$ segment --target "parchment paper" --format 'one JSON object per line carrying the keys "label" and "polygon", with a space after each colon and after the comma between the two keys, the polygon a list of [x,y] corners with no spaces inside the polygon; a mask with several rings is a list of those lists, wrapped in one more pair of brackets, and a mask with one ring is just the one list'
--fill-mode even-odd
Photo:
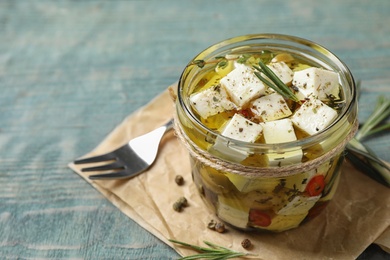
{"label": "parchment paper", "polygon": [[[80,171],[80,166],[70,163],[69,167],[82,177],[105,196],[121,211],[140,225],[173,248],[183,256],[194,254],[195,252],[170,243],[167,239],[174,239],[203,246],[203,241],[208,241],[240,251],[247,251],[240,246],[243,239],[248,238],[254,243],[249,253],[257,254],[256,259],[315,259],[355,259],[372,243],[378,243],[382,248],[390,250],[390,190],[361,173],[348,163],[344,164],[338,190],[330,204],[320,216],[296,229],[280,233],[245,233],[229,227],[227,232],[221,234],[206,228],[209,221],[217,218],[205,205],[192,182],[191,171],[188,158],[188,153],[172,132],[165,136],[161,144],[158,157],[153,166],[146,172],[132,179],[120,180],[90,181],[87,174]],[[132,138],[152,130],[169,120],[173,116],[174,106],[167,90],[145,106],[128,117],[119,125],[92,151],[84,156],[103,154],[122,145]],[[189,206],[179,213],[173,210],[172,205],[180,196],[185,196],[189,202]],[[186,179],[184,185],[178,186],[173,179],[179,174]]]}

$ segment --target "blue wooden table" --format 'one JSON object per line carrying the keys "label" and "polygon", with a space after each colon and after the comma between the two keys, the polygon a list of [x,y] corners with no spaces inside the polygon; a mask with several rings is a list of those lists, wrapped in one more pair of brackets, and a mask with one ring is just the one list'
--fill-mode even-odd
{"label": "blue wooden table", "polygon": [[[174,251],[123,214],[93,188],[67,167],[69,162],[93,149],[109,132],[127,116],[177,81],[184,66],[196,54],[213,43],[238,35],[267,32],[289,34],[313,40],[329,48],[349,66],[356,79],[362,80],[359,120],[365,122],[379,94],[390,94],[390,0],[339,0],[317,1],[306,0],[284,1],[279,0],[219,1],[195,0],[157,1],[27,1],[1,0],[0,6],[0,239],[0,259],[60,259],[64,258],[85,259],[166,259],[179,257]],[[366,142],[383,160],[390,161],[390,146],[389,135],[382,134]],[[375,255],[381,259],[387,256],[373,245],[359,259],[370,259]]]}

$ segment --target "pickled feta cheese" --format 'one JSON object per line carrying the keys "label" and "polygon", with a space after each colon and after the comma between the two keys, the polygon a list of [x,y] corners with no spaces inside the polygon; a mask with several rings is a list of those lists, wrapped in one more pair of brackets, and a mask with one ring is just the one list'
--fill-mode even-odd
{"label": "pickled feta cheese", "polygon": [[260,119],[260,121],[271,121],[287,117],[291,115],[292,113],[283,97],[279,93],[274,93],[269,95],[263,96],[253,101],[250,108],[256,118]]}
{"label": "pickled feta cheese", "polygon": [[225,88],[231,99],[238,107],[244,107],[249,104],[249,102],[258,97],[266,93],[266,87],[260,79],[254,74],[254,70],[248,66],[242,65],[243,66],[238,66],[228,74],[220,80],[221,85]]}
{"label": "pickled feta cheese", "polygon": [[294,124],[294,125],[310,135],[313,135],[323,130],[333,122],[337,116],[337,112],[333,109],[325,104],[321,101],[317,99],[312,98],[304,103],[294,114],[291,118],[291,120]]}
{"label": "pickled feta cheese", "polygon": [[237,174],[226,172],[226,176],[233,185],[241,192],[249,192],[257,190],[265,190],[271,192],[275,188],[278,183],[277,181],[272,182],[267,180],[265,181],[261,179],[257,178],[250,178]]}
{"label": "pickled feta cheese", "polygon": [[301,173],[296,175],[292,178],[286,181],[284,187],[292,189],[296,189],[297,191],[304,192],[306,189],[308,183],[310,182],[311,178],[317,175],[326,175],[331,166],[329,162],[326,162],[318,167],[318,168]]}
{"label": "pickled feta cheese", "polygon": [[294,228],[298,227],[300,223],[304,220],[307,215],[307,212],[306,214],[294,215],[276,215],[272,218],[272,222],[271,223],[267,228],[267,230],[276,231],[276,232]]}
{"label": "pickled feta cheese", "polygon": [[263,128],[263,133],[265,141],[265,143],[269,144],[273,144],[293,141],[297,140],[291,120],[287,118],[268,122],[260,123]]}
{"label": "pickled feta cheese", "polygon": [[255,123],[247,119],[239,114],[235,114],[232,118],[227,124],[222,132],[223,136],[231,138],[237,140],[251,143],[255,142],[263,130],[261,125]]}
{"label": "pickled feta cheese", "polygon": [[284,84],[288,84],[292,82],[294,73],[293,72],[288,66],[286,63],[282,62],[273,62],[267,65],[279,78]]}
{"label": "pickled feta cheese", "polygon": [[[291,120],[287,118],[268,122],[260,123],[263,128],[263,134],[265,143],[270,144],[274,144],[293,141],[297,140],[293,126]],[[301,161],[303,153],[302,150],[297,150],[295,151],[291,151],[279,153],[271,153],[267,154],[269,166],[280,166],[297,163]]]}
{"label": "pickled feta cheese", "polygon": [[240,200],[237,198],[230,198],[226,196],[218,196],[218,201],[217,214],[220,219],[234,225],[235,226],[241,228],[245,228],[247,227],[249,212],[249,207],[247,207],[241,204]]}
{"label": "pickled feta cheese", "polygon": [[277,212],[278,214],[283,215],[294,215],[307,214],[309,210],[313,207],[316,202],[320,199],[321,195],[309,197],[301,196],[295,196],[290,202]]}
{"label": "pickled feta cheese", "polygon": [[[247,119],[239,114],[235,114],[232,118],[223,128],[220,135],[240,141],[251,143],[253,143],[258,139],[261,134],[263,129],[261,125],[255,123]],[[225,157],[235,161],[241,161],[245,159],[249,154],[248,150],[239,149],[232,146],[229,146],[229,142],[223,139],[224,138],[217,137],[215,143],[211,149],[218,152]]]}
{"label": "pickled feta cheese", "polygon": [[339,87],[338,74],[335,72],[319,68],[313,67],[309,68],[295,72],[293,77],[292,84],[299,89],[296,94],[300,100],[308,97],[313,96],[321,100],[328,100],[330,95],[335,98],[339,98]]}
{"label": "pickled feta cheese", "polygon": [[235,104],[229,100],[229,98],[224,88],[219,85],[217,85],[191,95],[190,98],[190,102],[195,111],[203,118],[206,118],[210,116],[215,115],[219,113],[227,110],[231,110],[236,108]]}
{"label": "pickled feta cheese", "polygon": [[[236,174],[227,172],[225,175],[229,180],[240,192],[244,192],[259,191],[259,190],[263,191],[272,192],[278,185],[280,183],[279,180],[266,180],[259,178],[250,178]],[[300,192],[304,192],[308,184],[313,176],[321,174],[325,176],[331,165],[328,163],[322,165],[316,170],[307,171],[302,173],[296,174],[294,177],[285,179],[283,181],[283,187],[287,189],[294,189]],[[322,171],[319,174],[318,171]]]}

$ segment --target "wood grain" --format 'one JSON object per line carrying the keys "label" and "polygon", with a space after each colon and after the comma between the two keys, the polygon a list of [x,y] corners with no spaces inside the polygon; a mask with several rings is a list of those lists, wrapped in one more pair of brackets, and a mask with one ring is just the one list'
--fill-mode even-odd
{"label": "wood grain", "polygon": [[[218,1],[197,0],[193,1],[102,1],[24,1],[2,0],[0,4],[0,152],[0,259],[59,259],[63,258],[84,259],[164,259],[177,258],[177,254],[167,246],[126,217],[66,166],[68,162],[89,151],[125,117],[143,105],[178,79],[183,68],[190,59],[206,47],[223,39],[243,34],[268,32],[290,34],[310,39],[324,45],[345,61],[356,78],[362,81],[359,119],[364,122],[372,109],[378,94],[389,95],[390,77],[390,2],[386,0],[367,1],[361,0],[345,0],[311,1],[307,0],[285,1],[278,0]],[[383,134],[366,142],[383,160],[390,161],[390,143],[388,135]]]}

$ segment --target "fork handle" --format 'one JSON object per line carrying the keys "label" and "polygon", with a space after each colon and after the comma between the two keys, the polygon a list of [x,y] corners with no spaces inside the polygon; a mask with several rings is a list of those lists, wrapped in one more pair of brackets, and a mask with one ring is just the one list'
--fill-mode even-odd
{"label": "fork handle", "polygon": [[171,130],[172,129],[173,129],[174,124],[174,120],[173,118],[171,119],[164,125],[162,126],[166,127],[165,133]]}

